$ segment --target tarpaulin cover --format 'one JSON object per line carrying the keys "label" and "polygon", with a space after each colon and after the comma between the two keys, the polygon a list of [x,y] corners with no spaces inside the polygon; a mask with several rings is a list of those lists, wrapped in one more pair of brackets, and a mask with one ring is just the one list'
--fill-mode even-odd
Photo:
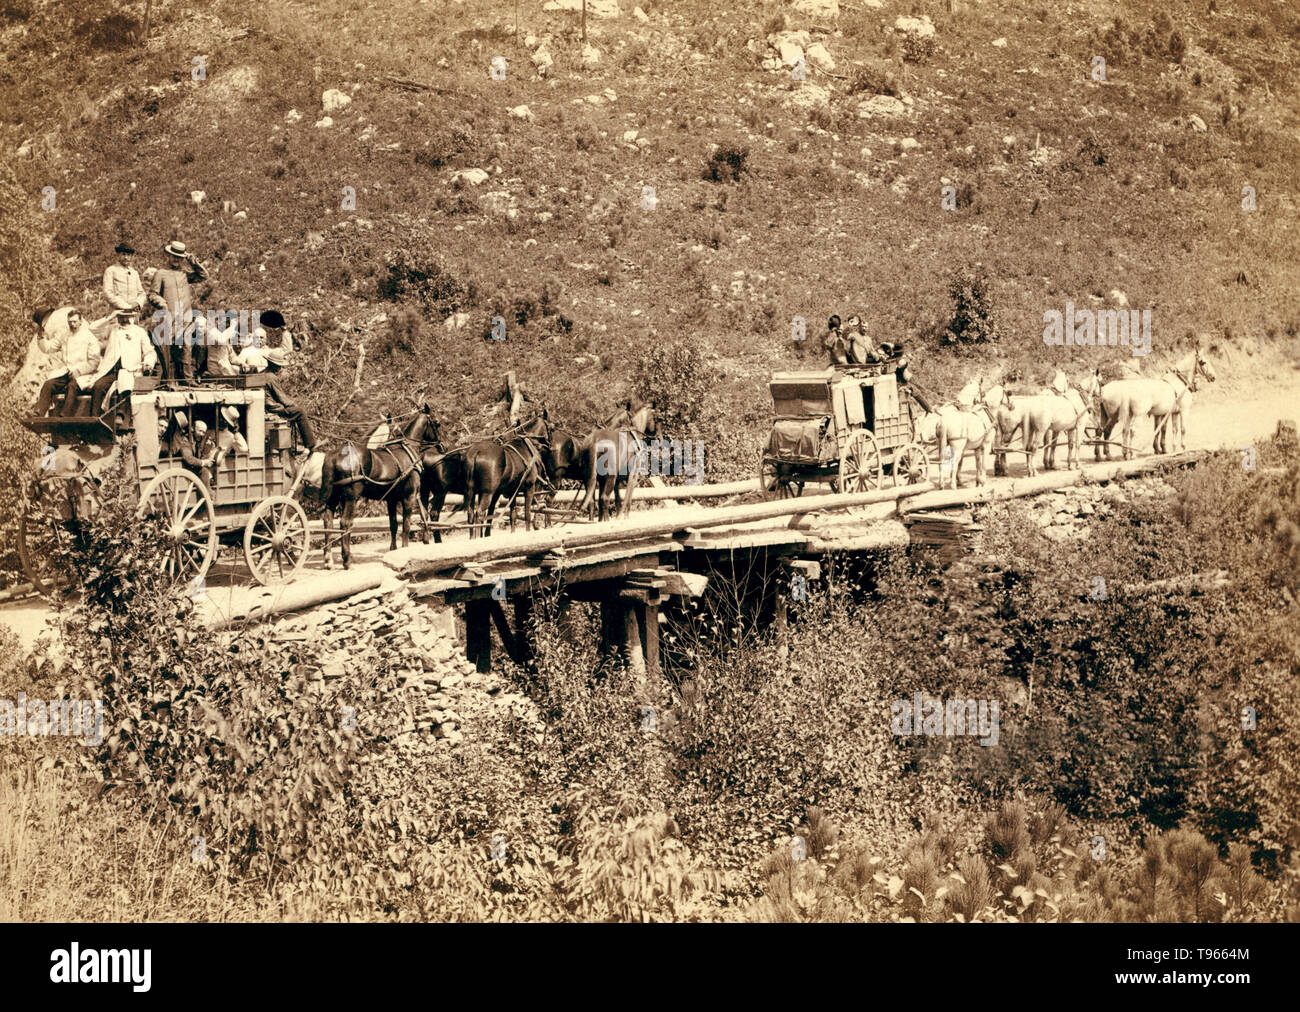
{"label": "tarpaulin cover", "polygon": [[820,435],[822,424],[821,420],[781,420],[773,424],[766,450],[767,455],[785,457],[799,457],[815,459],[827,459],[827,452],[832,448],[829,443],[823,448]]}

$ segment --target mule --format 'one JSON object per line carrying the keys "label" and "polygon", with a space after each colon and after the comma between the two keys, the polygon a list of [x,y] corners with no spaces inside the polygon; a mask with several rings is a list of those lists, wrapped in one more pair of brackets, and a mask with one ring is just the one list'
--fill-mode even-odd
{"label": "mule", "polygon": [[533,497],[538,485],[548,480],[543,453],[550,443],[550,431],[545,408],[529,421],[517,427],[517,435],[507,440],[484,440],[471,445],[466,451],[466,487],[465,502],[471,528],[470,536],[489,536],[497,502],[503,494],[509,496],[509,521],[513,531],[515,500],[523,492],[526,529],[536,530],[532,509]]}
{"label": "mule", "polygon": [[987,393],[982,403],[964,408],[951,404],[942,405],[938,410],[924,413],[916,424],[915,434],[924,443],[937,442],[940,456],[940,488],[947,488],[950,474],[953,488],[961,487],[960,470],[965,454],[969,451],[975,456],[977,485],[987,484],[985,457],[992,452],[997,429],[989,403],[990,399],[1000,402],[1004,394],[999,386]]}
{"label": "mule", "polygon": [[[344,569],[351,568],[351,534],[357,500],[384,501],[389,515],[390,551],[397,548],[397,510],[402,510],[402,546],[410,545],[410,513],[419,507],[418,492],[422,453],[426,445],[438,440],[439,428],[425,403],[405,425],[393,430],[390,421],[372,429],[362,441],[347,441],[336,450],[326,452],[321,461],[320,498],[324,506],[325,562],[327,568],[333,568],[333,549],[331,538],[334,520],[339,519],[341,536],[339,541]],[[380,442],[375,438],[384,424],[389,426],[387,438]]]}
{"label": "mule", "polygon": [[[1197,389],[1196,382],[1198,375],[1214,382],[1215,374],[1201,351],[1197,349],[1177,361],[1172,369],[1159,379],[1141,378],[1114,380],[1101,387],[1099,402],[1100,424],[1104,440],[1109,441],[1114,430],[1120,428],[1124,460],[1131,460],[1134,455],[1134,429],[1139,418],[1151,417],[1153,422],[1152,453],[1161,454],[1167,452],[1167,430],[1171,417],[1177,414],[1175,425],[1180,445],[1183,439],[1184,413],[1190,411],[1191,401],[1189,394]],[[1111,458],[1111,449],[1108,441],[1105,446],[1107,459]],[[1101,446],[1097,445],[1096,458],[1101,459]]]}
{"label": "mule", "polygon": [[[1010,396],[1001,388],[994,388],[986,402],[997,423],[1000,445],[1008,445],[1019,432],[1023,437],[1027,473],[1031,478],[1037,474],[1036,457],[1041,437],[1044,469],[1054,470],[1057,444],[1062,433],[1067,437],[1067,470],[1080,469],[1079,448],[1082,431],[1090,417],[1090,408],[1082,393],[1064,382],[1063,374],[1058,373],[1058,383],[1065,386],[1063,393],[1053,389],[1036,395]],[[1003,463],[997,470],[1001,474],[1006,469]],[[1000,462],[1006,454],[999,454]]]}
{"label": "mule", "polygon": [[[648,472],[647,449],[644,441],[657,435],[657,418],[653,406],[646,404],[632,412],[625,427],[601,427],[594,430],[588,440],[586,489],[586,499],[589,516],[595,510],[600,521],[612,516],[625,516],[629,512],[638,477]],[[626,501],[621,501],[620,490],[626,487]]]}

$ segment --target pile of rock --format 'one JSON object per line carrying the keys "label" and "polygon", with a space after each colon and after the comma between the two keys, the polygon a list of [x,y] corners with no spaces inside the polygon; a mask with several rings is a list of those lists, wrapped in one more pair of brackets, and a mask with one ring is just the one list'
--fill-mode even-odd
{"label": "pile of rock", "polygon": [[800,69],[810,77],[817,71],[829,73],[834,71],[836,63],[822,41],[814,41],[808,30],[784,30],[771,33],[765,40],[751,39],[746,46],[747,50],[759,58],[760,64],[764,70],[793,72]]}
{"label": "pile of rock", "polygon": [[[438,609],[414,600],[404,585],[390,588],[381,587],[271,623],[265,634],[270,646],[314,645],[321,679],[327,682],[349,674],[387,670],[395,673],[402,692],[409,693],[415,727],[392,728],[390,736],[413,730],[455,747],[461,740],[464,726],[497,707],[530,721],[537,717],[534,705],[525,695],[509,691],[507,683],[496,674],[480,674],[464,656],[456,638],[451,609]],[[357,715],[358,726],[365,730],[365,714]]]}

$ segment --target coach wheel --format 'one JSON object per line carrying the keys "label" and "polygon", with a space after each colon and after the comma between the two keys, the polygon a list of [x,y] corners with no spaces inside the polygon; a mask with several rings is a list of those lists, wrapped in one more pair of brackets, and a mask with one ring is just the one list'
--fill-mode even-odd
{"label": "coach wheel", "polygon": [[892,466],[893,478],[895,486],[916,484],[927,481],[929,476],[929,467],[928,456],[925,449],[916,443],[909,443],[899,448],[894,455]]}
{"label": "coach wheel", "polygon": [[287,496],[274,496],[257,504],[244,532],[244,552],[247,565],[255,580],[262,585],[290,580],[300,570],[306,559],[310,543],[310,533],[306,513],[296,500]]}
{"label": "coach wheel", "polygon": [[784,473],[780,462],[764,455],[761,459],[760,468],[760,492],[765,500],[796,497],[802,494],[803,483],[794,484],[788,473]]}
{"label": "coach wheel", "polygon": [[844,493],[855,493],[881,488],[883,471],[878,444],[870,430],[856,430],[849,440],[841,457],[839,472],[840,491]]}
{"label": "coach wheel", "polygon": [[155,476],[144,489],[137,511],[137,516],[151,521],[156,525],[159,538],[164,550],[160,571],[173,580],[199,581],[206,573],[218,551],[218,536],[210,494],[197,476],[181,468],[170,468]]}

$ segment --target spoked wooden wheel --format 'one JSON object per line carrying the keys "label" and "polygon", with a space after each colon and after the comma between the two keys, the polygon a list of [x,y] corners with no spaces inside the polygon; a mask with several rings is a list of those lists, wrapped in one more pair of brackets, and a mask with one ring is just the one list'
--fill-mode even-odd
{"label": "spoked wooden wheel", "polygon": [[854,431],[841,457],[839,471],[840,491],[844,493],[861,492],[880,488],[883,482],[883,469],[878,445],[871,431],[863,429]]}
{"label": "spoked wooden wheel", "polygon": [[310,544],[310,533],[306,513],[296,500],[288,496],[275,496],[258,503],[245,529],[244,538],[245,559],[250,571],[260,585],[289,580],[299,571],[306,559]]}
{"label": "spoked wooden wheel", "polygon": [[25,495],[19,519],[18,548],[20,563],[24,573],[37,593],[52,598],[69,586],[70,580],[61,567],[73,539],[70,527],[76,520],[62,519],[61,504],[50,500],[62,492],[56,484],[44,485],[34,483]]}
{"label": "spoked wooden wheel", "polygon": [[803,491],[803,483],[793,483],[788,473],[783,473],[781,463],[765,455],[761,458],[760,469],[760,491],[765,499],[789,498],[801,496]]}
{"label": "spoked wooden wheel", "polygon": [[929,480],[929,461],[925,448],[916,443],[908,443],[898,449],[894,456],[892,466],[894,486],[917,484]]}
{"label": "spoked wooden wheel", "polygon": [[137,516],[155,522],[164,551],[161,569],[171,579],[197,581],[205,575],[217,553],[218,537],[210,494],[197,476],[181,468],[171,468],[155,476],[146,486],[137,509]]}

